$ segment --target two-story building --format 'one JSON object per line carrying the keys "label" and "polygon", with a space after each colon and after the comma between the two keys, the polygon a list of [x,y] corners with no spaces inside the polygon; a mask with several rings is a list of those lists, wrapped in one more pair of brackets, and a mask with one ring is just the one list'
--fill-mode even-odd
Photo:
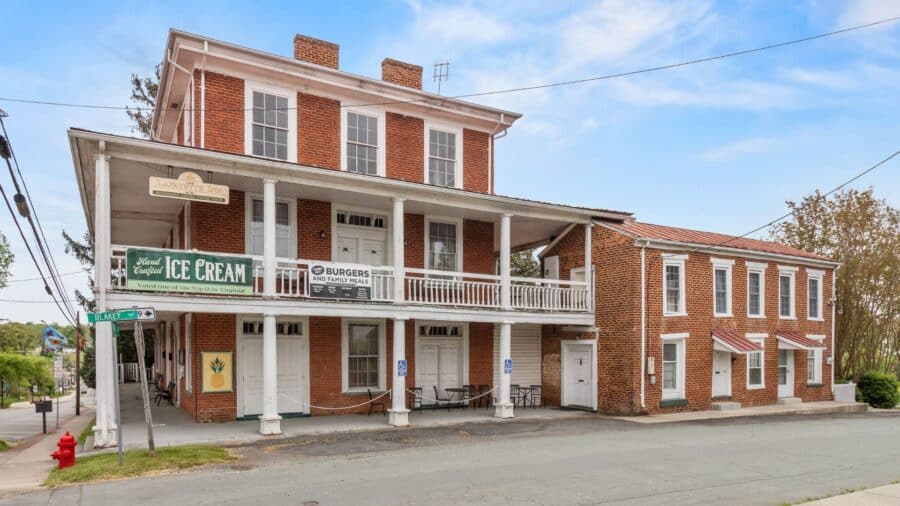
{"label": "two-story building", "polygon": [[[571,406],[586,406],[611,414],[638,414],[824,400],[832,399],[833,370],[833,292],[836,261],[776,243],[626,220],[622,222],[598,221],[592,233],[595,298],[596,331],[588,334],[558,325],[545,325],[543,338],[544,396],[546,401]],[[545,278],[584,280],[583,230],[572,226],[552,242],[541,254]]]}
{"label": "two-story building", "polygon": [[[422,67],[389,59],[383,60],[381,80],[340,71],[338,45],[297,35],[292,59],[174,30],[169,35],[149,141],[72,128],[69,137],[76,177],[95,249],[97,310],[150,306],[156,310],[154,357],[161,387],[174,386],[175,402],[199,422],[258,418],[260,434],[279,434],[282,416],[329,414],[391,391],[389,423],[408,425],[407,391],[421,387],[425,403],[433,394],[464,385],[488,385],[495,400],[496,417],[514,416],[509,392],[511,380],[540,385],[547,372],[541,367],[542,325],[587,329],[595,324],[593,286],[586,280],[518,278],[510,273],[510,253],[548,243],[572,227],[582,230],[581,265],[592,256],[591,231],[596,220],[618,224],[632,218],[628,213],[559,205],[497,195],[494,191],[494,144],[521,115],[421,91]],[[97,323],[97,445],[114,444],[116,437],[111,325]]]}

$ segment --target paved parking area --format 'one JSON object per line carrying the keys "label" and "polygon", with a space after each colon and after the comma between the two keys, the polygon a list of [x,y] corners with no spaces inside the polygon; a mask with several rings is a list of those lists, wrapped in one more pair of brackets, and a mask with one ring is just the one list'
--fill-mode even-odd
{"label": "paved parking area", "polygon": [[[17,442],[42,433],[42,415],[36,413],[33,405],[18,407],[11,407],[0,411],[0,439],[10,442]],[[58,410],[54,400],[53,413],[48,413],[47,418],[48,433],[56,430],[57,415],[58,411],[60,422],[74,415],[75,407],[74,395],[60,401]]]}
{"label": "paved parking area", "polygon": [[900,476],[900,413],[805,415],[712,420],[650,425],[599,417],[470,424],[462,426],[311,436],[260,442],[236,449],[245,457],[241,463],[179,474],[101,483],[15,497],[2,504],[108,504],[127,496],[132,504],[302,504],[311,500],[320,504],[503,504],[527,502],[538,504],[769,504],[793,503],[857,489],[886,485]]}

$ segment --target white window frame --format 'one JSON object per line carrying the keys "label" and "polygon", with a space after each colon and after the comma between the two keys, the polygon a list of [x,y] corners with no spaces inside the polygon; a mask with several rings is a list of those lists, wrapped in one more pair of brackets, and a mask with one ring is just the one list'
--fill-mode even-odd
{"label": "white window frame", "polygon": [[456,242],[457,254],[455,272],[462,272],[463,264],[463,220],[459,218],[455,218],[434,216],[425,216],[424,244],[424,265],[426,270],[433,270],[429,266],[430,230],[430,223],[434,222],[450,224],[455,224],[457,228],[457,237]]}
{"label": "white window frame", "polygon": [[[796,320],[796,308],[797,304],[796,297],[796,275],[799,269],[795,266],[790,266],[778,265],[778,300],[777,309],[779,319],[788,320]],[[782,315],[781,309],[782,287],[781,279],[783,276],[790,277],[790,315]]]}
{"label": "white window frame", "polygon": [[[275,86],[245,80],[244,85],[245,92],[244,101],[244,151],[246,155],[273,160],[297,163],[297,91]],[[287,97],[288,110],[287,160],[253,155],[253,141],[252,134],[253,118],[252,114],[253,104],[253,91]]]}
{"label": "white window frame", "polygon": [[[808,320],[813,321],[824,321],[824,303],[823,299],[824,293],[824,285],[825,272],[820,270],[806,269],[807,277],[807,291],[806,304],[807,308],[806,315]],[[817,280],[818,289],[817,290],[817,317],[809,317],[809,282],[813,279]]]}
{"label": "white window frame", "polygon": [[342,336],[341,339],[341,346],[342,356],[341,361],[342,383],[342,393],[349,394],[367,393],[368,387],[349,389],[349,329],[351,324],[375,325],[378,329],[379,349],[378,370],[378,387],[371,390],[380,392],[386,390],[386,329],[385,320],[381,319],[367,319],[343,318],[341,325]]}
{"label": "white window frame", "polygon": [[[823,371],[824,367],[823,363],[824,359],[824,348],[815,348],[807,351],[807,368],[809,363],[809,354],[813,354],[815,367],[814,368],[814,376],[812,380],[809,379],[809,371],[807,371],[807,385],[821,385],[823,382]],[[806,337],[821,343],[824,343],[826,336],[824,335],[815,335],[807,334]]]}
{"label": "white window frame", "polygon": [[377,176],[386,177],[386,113],[384,109],[374,108],[355,108],[349,107],[341,109],[340,132],[341,159],[340,166],[342,171],[347,172],[347,149],[348,137],[347,133],[348,123],[348,114],[352,113],[376,118],[378,123],[377,142],[377,155],[376,159],[377,171]]}
{"label": "white window frame", "polygon": [[[763,333],[748,333],[744,336],[749,340],[761,346],[762,351],[749,353],[745,355],[746,368],[746,389],[749,390],[765,389],[765,344],[769,334]],[[758,385],[752,385],[750,382],[750,354],[760,353],[760,371],[761,383]]]}
{"label": "white window frame", "polygon": [[429,142],[431,130],[441,131],[454,134],[456,139],[456,153],[457,157],[455,166],[454,179],[455,185],[451,188],[463,189],[463,176],[464,172],[463,161],[463,128],[459,126],[455,126],[443,123],[424,121],[424,161],[423,163],[424,179],[426,184],[431,184],[429,174],[429,153],[430,149]]}
{"label": "white window frame", "polygon": [[[714,317],[733,317],[733,276],[732,278],[734,259],[711,258],[713,277],[712,283],[713,291],[713,307]],[[716,306],[716,281],[715,276],[717,270],[723,270],[726,274],[726,303],[727,307],[725,312],[719,312]]]}
{"label": "white window frame", "polygon": [[[662,308],[664,316],[687,316],[686,301],[686,277],[685,268],[688,255],[684,254],[671,254],[665,253],[661,255],[663,259],[662,276]],[[668,266],[679,266],[679,311],[671,312],[667,311],[667,301],[666,270]]]}
{"label": "white window frame", "polygon": [[[297,258],[297,218],[296,199],[290,198],[282,198],[276,197],[276,203],[288,203],[289,250],[288,248],[289,258],[293,259]],[[251,226],[253,212],[252,204],[254,200],[262,200],[264,203],[264,196],[260,194],[245,193],[245,204],[245,241],[244,250],[245,254],[250,254],[252,225]],[[261,252],[258,256],[262,256]]]}
{"label": "white window frame", "polygon": [[[765,295],[766,273],[767,263],[762,263],[746,262],[747,274],[747,282],[746,286],[747,296],[747,317],[765,319]],[[759,307],[760,312],[757,314],[750,313],[750,298],[749,281],[751,272],[759,275],[760,280],[759,293],[760,300]]]}
{"label": "white window frame", "polygon": [[[661,334],[662,345],[660,349],[660,364],[662,395],[662,400],[682,400],[686,399],[685,395],[686,361],[686,344],[689,333]],[[677,345],[676,368],[676,389],[666,389],[664,385],[664,345],[673,343]]]}

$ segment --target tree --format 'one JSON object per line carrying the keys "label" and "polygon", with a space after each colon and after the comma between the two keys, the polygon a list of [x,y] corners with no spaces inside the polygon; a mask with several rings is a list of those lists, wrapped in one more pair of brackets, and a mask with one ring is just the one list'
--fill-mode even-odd
{"label": "tree", "polygon": [[[83,242],[78,241],[71,237],[67,232],[63,231],[62,235],[66,243],[65,251],[75,257],[89,275],[89,285],[93,286],[93,278],[90,274],[94,267],[94,245],[91,236],[86,232],[83,237]],[[80,369],[77,373],[90,388],[95,388],[95,329],[91,325],[83,355]],[[93,298],[86,295],[76,288],[75,295],[78,304],[87,312],[93,312],[96,306]]]}
{"label": "tree", "polygon": [[131,77],[132,91],[130,100],[137,106],[133,109],[126,106],[126,113],[133,122],[132,132],[141,134],[144,138],[149,138],[151,133],[152,117],[152,110],[154,109],[158,92],[161,69],[161,64],[156,64],[153,75],[149,76],[141,77],[133,73]]}
{"label": "tree", "polygon": [[835,376],[842,378],[856,378],[867,370],[890,370],[900,365],[900,211],[877,199],[871,188],[865,191],[844,190],[828,198],[818,192],[804,198],[800,203],[786,202],[792,213],[791,219],[776,226],[770,234],[774,240],[808,251],[824,255],[842,263],[837,273],[835,309]]}
{"label": "tree", "polygon": [[518,252],[511,255],[510,260],[511,275],[517,277],[540,278],[541,274],[540,266],[534,255],[534,250],[529,249]]}
{"label": "tree", "polygon": [[0,231],[0,288],[6,287],[9,274],[9,268],[12,263],[14,256],[10,250],[9,244],[4,234]]}
{"label": "tree", "polygon": [[21,323],[13,322],[0,325],[0,352],[24,355],[29,353],[34,347],[36,339],[32,332],[30,332],[27,326]]}

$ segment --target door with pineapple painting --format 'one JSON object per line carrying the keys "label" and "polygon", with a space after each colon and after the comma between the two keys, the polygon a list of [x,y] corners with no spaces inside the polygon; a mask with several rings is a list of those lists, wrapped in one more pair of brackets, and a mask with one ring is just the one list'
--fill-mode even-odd
{"label": "door with pineapple painting", "polygon": [[[293,413],[309,413],[308,404],[308,338],[303,332],[305,326],[300,322],[278,322],[276,326],[277,332],[277,356],[278,410],[280,414]],[[244,321],[237,360],[239,366],[238,385],[238,416],[261,415],[263,408],[263,386],[262,321]]]}

